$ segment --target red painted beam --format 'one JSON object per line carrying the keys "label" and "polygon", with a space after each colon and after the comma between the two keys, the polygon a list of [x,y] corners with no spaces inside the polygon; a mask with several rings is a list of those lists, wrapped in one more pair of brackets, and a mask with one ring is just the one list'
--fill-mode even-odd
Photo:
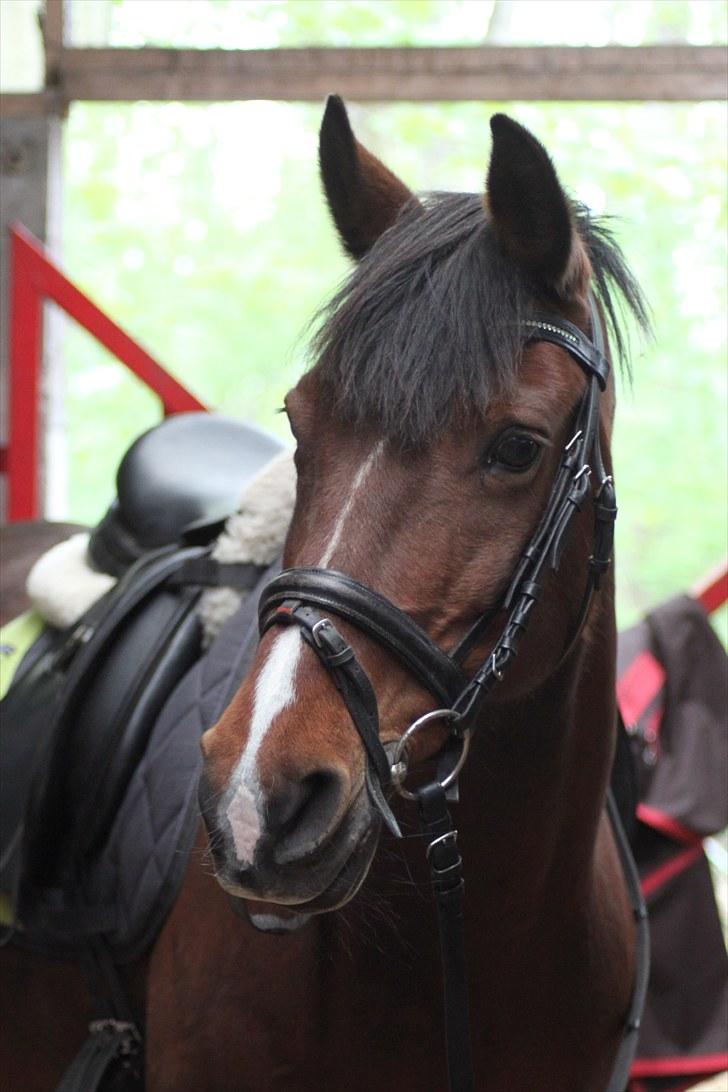
{"label": "red painted beam", "polygon": [[204,411],[208,408],[168,373],[161,364],[157,361],[62,273],[46,256],[38,242],[19,224],[10,229],[14,241],[27,262],[37,292],[52,300],[83,327],[160,398],[165,415],[179,412]]}
{"label": "red painted beam", "polygon": [[10,328],[8,394],[9,418],[6,464],[8,482],[7,495],[7,518],[11,521],[39,518],[40,510],[39,481],[38,473],[40,433],[39,409],[40,401],[40,371],[42,328],[42,303],[34,281],[31,255],[21,235],[10,229]]}
{"label": "red painted beam", "polygon": [[21,224],[10,228],[11,259],[9,414],[9,440],[3,455],[3,466],[8,478],[8,520],[35,519],[40,515],[39,473],[41,429],[40,422],[40,397],[43,302],[50,299],[82,326],[160,399],[165,417],[174,413],[207,410],[206,406],[168,373],[157,360],[135,341],[54,265],[36,239]]}
{"label": "red painted beam", "polygon": [[723,605],[728,599],[728,558],[705,576],[695,587],[692,592],[693,596],[699,601],[707,613],[711,613]]}

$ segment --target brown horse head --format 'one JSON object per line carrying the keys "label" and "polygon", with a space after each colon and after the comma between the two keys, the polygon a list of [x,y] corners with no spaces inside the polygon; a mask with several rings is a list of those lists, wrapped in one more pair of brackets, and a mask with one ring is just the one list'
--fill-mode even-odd
{"label": "brown horse head", "polygon": [[[418,198],[354,138],[342,100],[329,99],[319,139],[321,170],[327,200],[344,247],[359,262],[325,313],[314,343],[316,362],[285,400],[297,447],[298,493],[283,564],[338,570],[366,585],[404,611],[442,648],[449,651],[484,611],[495,613],[463,665],[466,676],[488,656],[504,613],[498,611],[516,564],[542,515],[585,389],[585,375],[562,348],[541,341],[524,346],[523,320],[536,309],[558,315],[585,331],[589,329],[588,290],[595,284],[606,317],[614,319],[610,282],[640,318],[642,300],[610,236],[565,195],[547,153],[531,133],[501,114],[491,120],[493,144],[485,194],[433,194]],[[366,754],[339,692],[296,626],[266,631],[249,675],[219,722],[204,735],[203,806],[220,882],[234,894],[296,907],[299,913],[335,908],[349,899],[363,882],[375,850],[381,823],[366,788]],[[557,578],[549,579],[518,658],[492,702],[530,701],[558,667],[578,615],[593,536],[592,510],[578,515]],[[413,719],[436,707],[434,696],[377,642],[343,620],[339,626],[371,680],[379,706],[380,737],[385,746],[397,740]],[[425,759],[442,745],[444,726],[435,724],[418,738],[413,760]],[[611,386],[601,404],[601,440],[606,452],[614,404]],[[590,638],[588,624],[572,655]]]}

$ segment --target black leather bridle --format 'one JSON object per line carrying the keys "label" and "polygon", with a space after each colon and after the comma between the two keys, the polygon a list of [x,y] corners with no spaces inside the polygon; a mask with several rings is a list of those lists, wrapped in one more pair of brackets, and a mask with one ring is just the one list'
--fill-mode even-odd
{"label": "black leather bridle", "polygon": [[[582,628],[593,593],[610,562],[617,507],[612,479],[605,471],[599,439],[599,404],[601,391],[606,387],[609,365],[604,353],[601,323],[594,302],[590,296],[594,343],[566,319],[539,314],[525,322],[527,341],[549,341],[565,349],[587,374],[587,384],[578,410],[573,435],[565,447],[541,521],[521,557],[501,603],[478,618],[450,654],[443,652],[411,617],[382,596],[343,573],[321,568],[288,568],[269,583],[262,593],[259,610],[260,635],[274,625],[297,625],[339,689],[366,750],[368,772],[367,783],[372,799],[395,834],[400,833],[383,793],[393,784],[401,786],[406,770],[402,768],[403,747],[393,765],[380,741],[377,702],[371,683],[352,649],[329,617],[330,613],[349,621],[392,653],[437,700],[450,716],[451,734],[460,747],[475,725],[487,695],[501,679],[514,658],[548,569],[558,569],[571,522],[590,494],[592,473],[596,478],[594,546],[579,616],[562,658],[569,654]],[[468,680],[462,665],[500,612],[507,611],[507,620],[488,657]],[[440,771],[441,778],[449,776],[446,763]]]}
{"label": "black leather bridle", "polygon": [[[385,794],[391,788],[418,802],[437,905],[443,965],[450,1087],[453,1092],[470,1092],[474,1087],[469,1030],[467,984],[462,913],[462,863],[446,800],[456,798],[457,777],[488,693],[501,681],[514,658],[540,594],[547,571],[558,569],[573,519],[591,495],[594,508],[594,543],[580,609],[558,665],[572,651],[587,617],[592,596],[610,564],[617,507],[612,477],[606,473],[600,446],[599,421],[600,393],[606,388],[609,370],[601,322],[595,300],[589,295],[592,339],[560,316],[537,314],[525,322],[525,341],[548,341],[566,350],[583,370],[587,380],[570,440],[565,446],[543,516],[519,561],[501,603],[480,616],[449,654],[441,650],[409,615],[371,589],[341,572],[319,568],[288,568],[269,583],[261,595],[259,610],[260,636],[274,625],[297,625],[340,691],[366,752],[366,783],[370,798],[395,836],[402,836]],[[440,706],[411,724],[389,755],[380,741],[377,699],[370,681],[352,649],[328,615],[332,614],[347,621],[388,650],[436,699]],[[436,779],[412,792],[405,788],[410,742],[418,730],[433,719],[449,722],[449,738],[438,758]],[[639,930],[640,954],[630,1019],[607,1092],[623,1092],[635,1047],[647,978],[646,923]],[[505,611],[508,617],[487,658],[468,679],[462,666],[499,614]],[[644,923],[645,913],[632,858],[621,828],[615,833],[637,922]],[[610,803],[610,818],[620,823]]]}

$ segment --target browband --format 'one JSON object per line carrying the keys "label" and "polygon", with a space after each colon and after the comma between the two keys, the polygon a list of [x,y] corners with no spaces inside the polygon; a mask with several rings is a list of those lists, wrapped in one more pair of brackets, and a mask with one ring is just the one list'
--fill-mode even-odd
{"label": "browband", "polygon": [[526,342],[547,341],[557,345],[566,350],[588,375],[596,378],[602,391],[606,388],[609,372],[609,362],[601,350],[602,346],[601,328],[593,299],[590,293],[590,305],[595,342],[593,343],[574,325],[565,319],[539,314],[530,319],[524,320],[522,324],[526,329]]}

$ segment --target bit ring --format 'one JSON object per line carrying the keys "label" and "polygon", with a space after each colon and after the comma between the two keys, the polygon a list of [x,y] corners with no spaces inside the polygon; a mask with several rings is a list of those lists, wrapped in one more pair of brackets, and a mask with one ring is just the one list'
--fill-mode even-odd
{"label": "bit ring", "polygon": [[[416,795],[403,786],[409,770],[409,763],[407,753],[409,743],[420,728],[435,720],[448,720],[456,723],[460,718],[460,714],[452,709],[437,709],[423,715],[411,724],[397,741],[392,755],[391,772],[392,783],[399,794],[407,800],[416,800]],[[467,757],[470,745],[470,728],[460,735],[461,751],[454,768],[449,772],[441,784],[444,789],[448,788],[456,779]]]}

